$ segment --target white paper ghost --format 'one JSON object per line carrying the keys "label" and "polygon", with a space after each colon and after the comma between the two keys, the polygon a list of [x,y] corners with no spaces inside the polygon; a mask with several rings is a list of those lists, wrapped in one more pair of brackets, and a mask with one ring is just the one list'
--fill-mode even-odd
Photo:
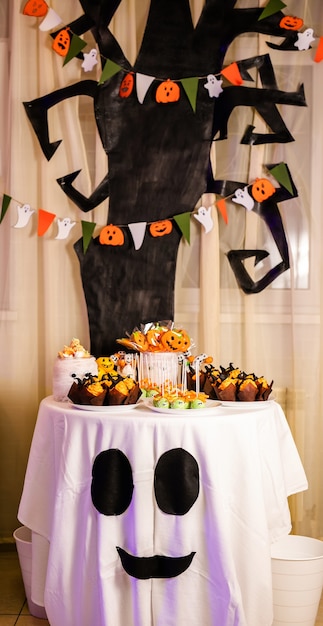
{"label": "white paper ghost", "polygon": [[297,42],[295,42],[294,46],[298,48],[300,51],[303,50],[308,50],[312,42],[315,41],[315,37],[312,36],[314,32],[312,28],[308,28],[302,33],[298,33],[298,38]]}
{"label": "white paper ghost", "polygon": [[98,63],[97,56],[97,49],[93,48],[94,49],[91,49],[89,53],[83,53],[84,59],[81,66],[84,70],[85,72],[92,71],[93,67]]}
{"label": "white paper ghost", "polygon": [[75,224],[77,222],[71,222],[70,218],[67,217],[61,220],[59,218],[57,219],[58,229],[58,233],[55,239],[61,239],[59,240],[65,239],[67,238],[71,230]]}
{"label": "white paper ghost", "polygon": [[34,213],[34,212],[33,208],[32,210],[29,204],[24,204],[26,205],[20,206],[17,205],[18,216],[18,220],[14,227],[17,228],[21,228],[25,227],[28,223],[32,214]]}
{"label": "white paper ghost", "polygon": [[222,85],[223,81],[222,79],[218,79],[215,75],[211,74],[210,73],[207,77],[208,82],[203,86],[209,91],[209,96],[217,98],[223,92]]}
{"label": "white paper ghost", "polygon": [[207,233],[211,231],[213,227],[213,221],[211,213],[211,208],[210,206],[207,210],[204,206],[202,206],[198,209],[198,213],[194,213],[194,217],[202,224],[205,229],[206,234]]}
{"label": "white paper ghost", "polygon": [[235,203],[240,204],[245,207],[248,211],[252,210],[254,206],[254,202],[253,198],[249,195],[248,191],[248,187],[247,185],[242,189],[240,188],[235,191],[235,196],[232,197],[232,201]]}

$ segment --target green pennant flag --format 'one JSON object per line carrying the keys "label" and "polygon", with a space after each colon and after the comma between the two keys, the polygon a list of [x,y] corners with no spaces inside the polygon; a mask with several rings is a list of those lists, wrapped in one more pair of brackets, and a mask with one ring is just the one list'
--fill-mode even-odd
{"label": "green pennant flag", "polygon": [[11,196],[4,194],[3,195],[2,206],[1,210],[0,223],[1,223],[6,213],[12,198]]}
{"label": "green pennant flag", "polygon": [[82,227],[83,245],[83,249],[84,255],[87,251],[88,247],[91,240],[94,229],[95,229],[96,223],[93,222],[81,221]]}
{"label": "green pennant flag", "polygon": [[294,196],[294,191],[292,186],[291,181],[287,167],[285,163],[280,163],[280,164],[271,169],[270,168],[270,172],[281,185],[289,191],[292,196]]}
{"label": "green pennant flag", "polygon": [[108,58],[104,66],[101,76],[99,80],[99,85],[102,84],[117,73],[122,70],[122,67],[109,59]]}
{"label": "green pennant flag", "polygon": [[77,35],[73,34],[71,40],[69,49],[64,59],[63,66],[64,66],[72,59],[76,57],[83,48],[87,45],[86,42],[79,37]]}
{"label": "green pennant flag", "polygon": [[189,78],[184,78],[179,82],[181,82],[184,89],[194,112],[196,111],[196,105],[198,86],[198,78],[196,77],[191,77]]}
{"label": "green pennant flag", "polygon": [[286,7],[286,4],[280,0],[269,0],[268,4],[265,6],[263,10],[258,19],[258,21],[266,18],[276,13],[285,7]]}
{"label": "green pennant flag", "polygon": [[189,244],[190,244],[190,212],[186,212],[188,213],[179,214],[174,216],[173,218],[179,227],[184,237]]}

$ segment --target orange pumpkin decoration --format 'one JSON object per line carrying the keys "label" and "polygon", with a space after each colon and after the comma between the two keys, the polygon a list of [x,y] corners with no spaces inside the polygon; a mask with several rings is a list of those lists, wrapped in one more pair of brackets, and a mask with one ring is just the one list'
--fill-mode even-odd
{"label": "orange pumpkin decoration", "polygon": [[170,79],[166,79],[168,80],[162,82],[158,87],[156,91],[156,103],[169,103],[178,101],[180,97],[180,88],[178,84]]}
{"label": "orange pumpkin decoration", "polygon": [[258,179],[258,177],[253,184],[251,189],[253,198],[258,202],[262,202],[267,199],[275,193],[275,188],[269,180],[264,178]]}
{"label": "orange pumpkin decoration", "polygon": [[172,230],[173,226],[171,220],[159,220],[161,221],[153,222],[150,226],[150,232],[153,237],[163,236],[170,233]]}
{"label": "orange pumpkin decoration", "polygon": [[46,15],[48,11],[48,6],[44,0],[28,0],[28,1],[24,7],[23,12],[24,15],[32,16],[37,17],[42,17]]}
{"label": "orange pumpkin decoration", "polygon": [[132,333],[130,339],[132,342],[136,344],[136,348],[141,351],[146,351],[148,348],[148,343],[146,337],[141,331],[137,330]]}
{"label": "orange pumpkin decoration", "polygon": [[123,98],[126,98],[130,96],[133,90],[134,84],[134,78],[133,73],[128,73],[123,79],[120,86],[119,91],[119,96]]}
{"label": "orange pumpkin decoration", "polygon": [[124,243],[124,234],[121,228],[112,224],[109,224],[101,230],[99,238],[100,243],[103,245],[122,246]]}
{"label": "orange pumpkin decoration", "polygon": [[55,52],[61,56],[65,57],[67,54],[69,50],[70,44],[71,39],[70,38],[69,30],[67,27],[66,29],[62,29],[56,36],[53,42],[52,47]]}
{"label": "orange pumpkin decoration", "polygon": [[177,352],[185,352],[190,346],[190,340],[186,332],[182,330],[178,330],[172,329],[174,330],[169,330],[164,333],[161,337],[161,342],[162,346],[166,351]]}
{"label": "orange pumpkin decoration", "polygon": [[287,15],[282,18],[280,22],[280,27],[289,30],[294,30],[296,31],[302,28],[304,22],[301,18],[294,16]]}

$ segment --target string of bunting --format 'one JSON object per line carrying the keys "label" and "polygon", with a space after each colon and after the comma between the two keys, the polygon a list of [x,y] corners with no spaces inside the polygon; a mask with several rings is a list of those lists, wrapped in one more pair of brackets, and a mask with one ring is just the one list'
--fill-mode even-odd
{"label": "string of bunting", "polygon": [[[126,98],[130,96],[136,83],[138,101],[142,104],[146,94],[152,82],[156,80],[160,82],[156,92],[156,99],[158,103],[178,101],[180,96],[179,82],[182,86],[195,113],[198,85],[200,80],[207,80],[205,87],[208,91],[210,97],[219,97],[222,92],[222,77],[226,78],[232,85],[241,85],[243,82],[237,62],[233,62],[222,70],[219,74],[208,74],[207,76],[191,77],[173,80],[169,78],[160,78],[126,70],[110,59],[102,57],[105,61],[98,83],[103,84],[117,73],[121,72],[126,73],[120,85],[119,93],[120,97]],[[73,32],[70,28],[65,26],[59,30],[54,39],[52,45],[53,50],[64,59],[63,66],[79,55],[86,46],[86,42]],[[43,31],[49,31],[63,23],[59,15],[47,5],[46,0],[28,0],[23,9],[23,14],[31,16],[44,18],[39,27]],[[294,45],[299,50],[308,50],[316,39],[312,28],[308,28],[298,33],[297,40]],[[96,48],[92,48],[89,52],[83,52],[82,68],[85,72],[92,71],[98,61],[98,52]],[[276,13],[287,5],[280,0],[270,0],[264,8],[258,19],[262,20]],[[283,16],[280,25],[287,30],[300,31],[304,24],[302,19],[294,16]],[[319,38],[314,60],[319,63],[323,58],[323,36]]]}
{"label": "string of bunting", "polygon": [[[110,224],[100,229],[99,240],[102,245],[122,246],[124,242],[124,229],[128,227],[133,240],[135,249],[139,250],[143,242],[148,227],[151,236],[156,237],[166,236],[171,233],[173,226],[173,221],[177,224],[185,240],[190,244],[190,220],[192,215],[203,227],[206,233],[210,232],[214,225],[211,212],[212,206],[206,207],[202,206],[196,211],[177,214],[165,219],[152,222],[145,221],[118,225]],[[56,219],[57,225],[57,232],[55,239],[60,240],[67,239],[72,229],[78,221],[74,221],[69,217],[59,218],[56,214],[42,209],[34,210],[29,204],[25,204],[13,199],[10,195],[3,193],[0,218],[1,224],[12,202],[16,202],[17,214],[17,221],[13,227],[19,229],[26,227],[34,214],[38,212],[37,233],[40,238],[45,234]],[[255,202],[262,202],[274,194],[276,189],[268,178],[256,178],[254,182],[236,190],[234,194],[219,199],[214,203],[226,224],[228,224],[227,202],[231,201],[242,206],[249,212],[253,209]],[[270,174],[293,195],[293,188],[286,163],[281,163],[270,170]],[[82,220],[83,251],[86,253],[96,227],[97,223]]]}

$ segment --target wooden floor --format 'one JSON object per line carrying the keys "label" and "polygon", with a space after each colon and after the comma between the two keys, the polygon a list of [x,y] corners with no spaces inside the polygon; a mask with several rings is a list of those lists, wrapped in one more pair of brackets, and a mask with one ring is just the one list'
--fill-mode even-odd
{"label": "wooden floor", "polygon": [[[30,615],[26,601],[24,588],[18,559],[16,551],[12,549],[8,550],[0,550],[0,626],[45,626],[50,624],[46,619],[39,619]],[[323,595],[320,605],[315,626],[323,626]]]}

